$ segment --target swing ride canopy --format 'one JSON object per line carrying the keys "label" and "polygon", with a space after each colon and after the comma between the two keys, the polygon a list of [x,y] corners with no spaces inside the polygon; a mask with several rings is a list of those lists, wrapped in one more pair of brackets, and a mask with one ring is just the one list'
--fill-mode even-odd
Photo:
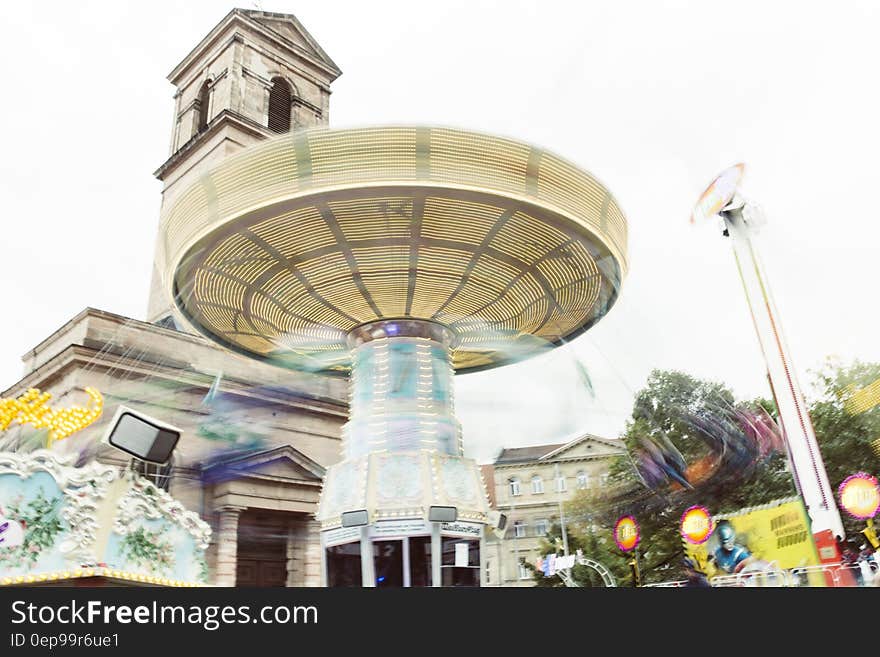
{"label": "swing ride canopy", "polygon": [[615,302],[626,270],[627,224],[612,194],[589,173],[545,150],[511,139],[442,127],[371,127],[354,129],[299,131],[267,140],[230,157],[179,193],[161,219],[159,262],[179,316],[193,328],[233,351],[287,367],[347,375],[351,365],[349,336],[357,326],[388,319],[421,319],[441,324],[454,332],[453,365],[457,371],[472,371],[501,365],[577,336],[599,320]]}

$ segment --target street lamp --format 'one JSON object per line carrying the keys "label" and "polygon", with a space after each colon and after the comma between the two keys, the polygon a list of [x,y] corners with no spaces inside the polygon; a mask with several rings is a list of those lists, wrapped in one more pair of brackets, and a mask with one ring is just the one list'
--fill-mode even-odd
{"label": "street lamp", "polygon": [[559,468],[558,462],[554,464],[555,480],[555,487],[557,495],[558,506],[560,515],[560,520],[564,554],[565,558],[569,556],[569,547],[567,534],[565,517],[559,483],[560,479]]}

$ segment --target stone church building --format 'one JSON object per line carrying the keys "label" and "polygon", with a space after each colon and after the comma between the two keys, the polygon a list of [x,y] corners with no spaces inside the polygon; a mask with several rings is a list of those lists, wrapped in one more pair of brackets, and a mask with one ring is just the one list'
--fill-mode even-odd
{"label": "stone church building", "polygon": [[[25,375],[1,395],[14,398],[32,387],[52,394],[51,406],[87,405],[86,387],[96,387],[106,400],[101,421],[56,444],[55,450],[122,466],[130,464],[122,453],[99,442],[120,403],[183,430],[169,468],[141,471],[210,523],[214,531],[209,556],[210,582],[221,585],[262,586],[321,586],[319,532],[314,518],[325,468],[339,460],[341,427],[347,416],[347,386],[344,380],[287,371],[230,354],[205,339],[177,330],[158,279],[154,277],[145,322],[88,307],[24,355]],[[220,21],[171,72],[168,78],[175,88],[170,154],[154,173],[163,183],[162,208],[193,180],[231,154],[278,133],[328,124],[330,85],[342,72],[293,15],[236,8]]]}

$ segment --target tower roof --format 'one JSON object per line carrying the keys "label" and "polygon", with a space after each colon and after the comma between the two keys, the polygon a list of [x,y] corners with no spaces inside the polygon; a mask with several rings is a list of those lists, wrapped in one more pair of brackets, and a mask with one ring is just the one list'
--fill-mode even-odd
{"label": "tower roof", "polygon": [[181,61],[168,75],[169,82],[175,83],[189,68],[202,52],[221,36],[231,26],[237,23],[251,27],[280,47],[323,70],[328,76],[331,82],[341,75],[341,70],[294,15],[290,14],[235,8],[226,15]]}
{"label": "tower roof", "polygon": [[270,12],[246,9],[234,9],[233,12],[239,12],[252,19],[274,32],[282,38],[297,46],[306,50],[310,50],[329,67],[336,70],[338,76],[342,72],[313,37],[293,14]]}

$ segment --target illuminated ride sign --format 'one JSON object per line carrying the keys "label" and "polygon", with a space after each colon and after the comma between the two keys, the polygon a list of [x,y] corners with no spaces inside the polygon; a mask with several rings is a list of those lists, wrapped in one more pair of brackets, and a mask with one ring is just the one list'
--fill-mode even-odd
{"label": "illuminated ride sign", "polygon": [[866,520],[874,517],[880,508],[880,487],[876,478],[863,472],[859,472],[848,477],[842,482],[838,490],[840,505],[854,518]]}
{"label": "illuminated ride sign", "polygon": [[640,531],[639,526],[634,517],[627,515],[619,518],[616,523],[614,530],[614,537],[617,545],[623,552],[628,552],[636,548],[640,541]]}
{"label": "illuminated ride sign", "polygon": [[708,540],[711,535],[714,528],[712,518],[707,509],[701,506],[692,506],[683,513],[681,520],[681,526],[680,531],[683,538],[689,543],[696,545],[702,544]]}

